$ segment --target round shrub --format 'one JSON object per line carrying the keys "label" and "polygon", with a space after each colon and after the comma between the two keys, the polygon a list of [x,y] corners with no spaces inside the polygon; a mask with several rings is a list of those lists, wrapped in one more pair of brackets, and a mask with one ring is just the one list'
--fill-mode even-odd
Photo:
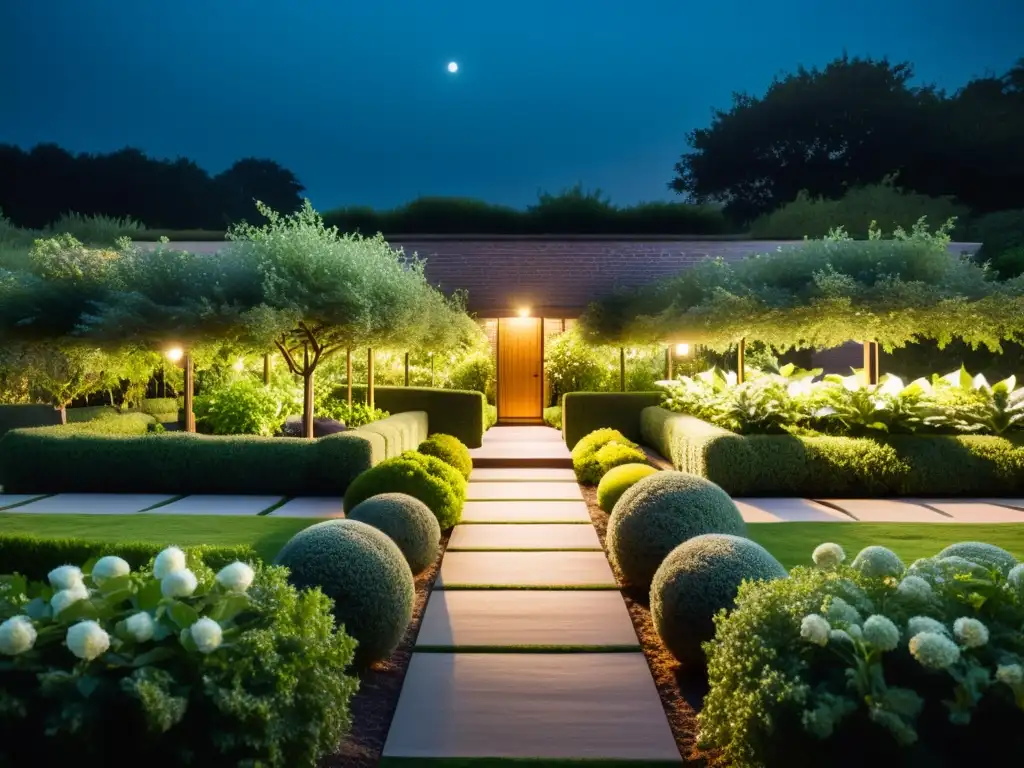
{"label": "round shrub", "polygon": [[961,557],[990,569],[996,570],[1005,576],[1017,563],[1016,558],[1009,552],[997,546],[981,542],[960,542],[951,545],[942,550],[936,557],[941,558],[954,556]]}
{"label": "round shrub", "polygon": [[609,519],[606,541],[610,559],[628,584],[648,588],[655,572],[669,553],[683,542],[700,535],[711,533],[744,535],[746,528],[740,512],[729,496],[717,485],[701,477],[674,471],[661,471],[640,480],[622,494]]}
{"label": "round shrub", "polygon": [[734,535],[708,534],[689,539],[677,547],[665,558],[653,577],[650,594],[650,606],[655,629],[668,650],[683,664],[703,664],[705,659],[701,644],[714,636],[714,616],[720,609],[732,609],[740,584],[745,580],[768,580],[787,577],[787,571],[766,549],[751,540]]}
{"label": "round shrub", "polygon": [[[603,470],[598,454],[602,449],[614,444],[639,450],[639,446],[629,440],[617,430],[606,428],[602,428],[590,433],[581,439],[572,450],[573,467],[579,482],[588,485],[597,485],[607,468]],[[612,462],[619,455],[611,450],[604,454],[607,461]],[[646,457],[640,451],[640,457],[618,462],[623,463],[639,461],[644,461]]]}
{"label": "round shrub", "polygon": [[431,436],[420,444],[417,450],[422,454],[436,457],[458,471],[464,478],[468,480],[473,468],[472,461],[468,448],[454,436],[439,433]]}
{"label": "round shrub", "polygon": [[866,547],[859,552],[850,565],[868,578],[875,578],[887,576],[899,576],[904,573],[906,567],[900,558],[891,550],[885,547],[875,545]]}
{"label": "round shrub", "polygon": [[300,589],[318,587],[335,602],[333,612],[337,624],[358,641],[356,662],[363,665],[388,658],[399,644],[411,619],[415,593],[412,573],[399,547],[380,530],[359,521],[344,519],[321,522],[299,532],[278,552],[275,563],[290,569],[289,581]]}
{"label": "round shrub", "polygon": [[370,497],[385,493],[404,493],[421,501],[433,512],[442,530],[449,529],[459,522],[466,495],[466,481],[459,472],[436,457],[423,455],[414,451],[406,451],[400,455],[386,460],[357,476],[347,489],[344,502],[345,510],[351,510]]}
{"label": "round shrub", "polygon": [[641,479],[659,470],[647,464],[637,463],[628,463],[611,468],[600,480],[597,490],[597,499],[599,507],[607,513],[611,513],[616,503],[623,493]]}
{"label": "round shrub", "polygon": [[386,493],[371,497],[355,506],[347,515],[348,519],[365,523],[385,533],[399,547],[414,574],[420,573],[435,561],[439,547],[441,532],[439,524],[430,509],[421,501],[404,493]]}
{"label": "round shrub", "polygon": [[646,463],[646,455],[637,445],[614,442],[605,445],[598,450],[595,455],[600,475],[598,482],[609,471],[615,467],[627,464]]}

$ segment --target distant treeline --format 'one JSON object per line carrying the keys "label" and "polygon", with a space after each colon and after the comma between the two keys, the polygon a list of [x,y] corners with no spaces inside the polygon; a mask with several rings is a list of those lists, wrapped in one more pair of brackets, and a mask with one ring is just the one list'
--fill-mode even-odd
{"label": "distant treeline", "polygon": [[[300,206],[304,187],[293,172],[268,159],[245,158],[213,177],[190,159],[160,160],[130,148],[107,154],[73,154],[53,144],[41,144],[28,151],[9,145],[0,145],[0,210],[15,226],[41,230],[69,212],[131,220],[149,229],[151,238],[167,230],[207,230],[205,237],[216,237],[233,222],[258,219],[253,201],[258,199],[279,212],[290,213]],[[541,193],[536,203],[522,210],[466,198],[425,197],[389,211],[353,206],[324,212],[325,222],[347,232],[402,234],[675,234],[709,235],[730,233],[731,228],[718,206],[660,202],[618,208],[598,191],[586,191],[579,185],[557,195]]]}

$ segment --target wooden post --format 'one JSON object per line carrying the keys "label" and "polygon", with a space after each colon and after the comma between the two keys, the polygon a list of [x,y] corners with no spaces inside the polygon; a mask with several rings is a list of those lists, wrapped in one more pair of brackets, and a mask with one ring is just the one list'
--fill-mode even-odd
{"label": "wooden post", "polygon": [[737,358],[737,384],[742,384],[745,379],[745,338],[741,338],[738,343]]}
{"label": "wooden post", "polygon": [[350,412],[352,405],[353,390],[352,379],[352,369],[351,348],[346,348],[346,370],[347,392],[347,400]]}
{"label": "wooden post", "polygon": [[186,353],[183,360],[184,372],[184,403],[185,431],[192,433],[196,432],[195,419],[193,411],[194,377],[194,370],[193,359],[191,353]]}
{"label": "wooden post", "polygon": [[871,341],[866,341],[863,343],[864,361],[863,369],[866,384],[870,386],[878,384],[880,372],[879,369],[879,346],[877,342]]}
{"label": "wooden post", "polygon": [[431,375],[431,381],[430,385],[432,389],[435,385],[435,370],[434,353],[430,353]]}
{"label": "wooden post", "polygon": [[372,410],[374,407],[374,357],[373,348],[368,348],[367,363],[367,386],[366,405]]}
{"label": "wooden post", "polygon": [[410,383],[410,353],[406,351],[404,361],[405,371],[404,369],[405,377],[405,387],[409,387]]}
{"label": "wooden post", "polygon": [[673,379],[674,368],[673,349],[671,345],[666,348],[666,379],[669,380]]}
{"label": "wooden post", "polygon": [[625,392],[626,390],[625,358],[625,348],[620,346],[620,391]]}
{"label": "wooden post", "polygon": [[269,352],[263,355],[263,382],[264,386],[269,386],[270,382],[271,362],[271,358]]}

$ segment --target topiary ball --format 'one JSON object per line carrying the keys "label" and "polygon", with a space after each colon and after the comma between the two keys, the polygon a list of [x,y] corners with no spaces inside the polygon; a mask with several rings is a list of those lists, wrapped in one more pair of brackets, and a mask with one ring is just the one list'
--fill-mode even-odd
{"label": "topiary ball", "polygon": [[289,581],[298,588],[318,587],[334,601],[334,616],[337,624],[358,641],[356,664],[364,665],[388,658],[399,644],[411,620],[415,593],[412,573],[399,547],[380,530],[361,522],[346,519],[321,522],[299,532],[281,549],[274,562],[290,569]]}
{"label": "topiary ball", "polygon": [[997,570],[1004,576],[1016,565],[1017,561],[1013,554],[997,546],[981,542],[968,541],[952,544],[941,551],[936,557],[941,558],[954,556],[961,557],[990,569]]}
{"label": "topiary ball", "polygon": [[787,571],[766,549],[751,540],[734,535],[708,534],[689,539],[671,551],[654,574],[650,592],[650,607],[655,630],[672,655],[684,664],[704,664],[704,655],[701,644],[713,638],[715,631],[713,619],[720,609],[732,609],[740,584],[745,580],[769,580],[787,577]]}
{"label": "topiary ball", "polygon": [[601,479],[597,488],[597,501],[600,508],[610,514],[618,500],[625,491],[641,479],[659,470],[647,464],[635,463],[627,463],[610,469]]}
{"label": "topiary ball", "polygon": [[455,469],[468,481],[473,468],[472,460],[468,448],[454,436],[439,433],[431,436],[420,444],[417,449],[419,453],[436,457]]}
{"label": "topiary ball", "polygon": [[[572,450],[571,454],[575,473],[579,482],[586,485],[596,485],[604,473],[597,453],[602,449],[613,444],[639,450],[638,446],[616,430],[608,428],[603,428],[590,433],[581,439]],[[613,463],[619,454],[609,449],[604,455],[607,461]],[[629,462],[646,460],[641,451],[640,459],[630,457]],[[609,468],[615,464],[610,463]]]}
{"label": "topiary ball", "polygon": [[450,529],[460,521],[466,494],[466,481],[459,472],[439,459],[412,451],[407,451],[398,456],[386,460],[357,476],[349,486],[345,494],[344,509],[351,510],[370,497],[385,493],[405,493],[425,503],[435,516],[442,530]]}
{"label": "topiary ball", "polygon": [[436,560],[440,542],[441,530],[437,520],[429,508],[421,501],[404,493],[386,493],[371,497],[356,505],[347,515],[347,519],[363,522],[385,533],[400,549],[414,574],[419,574]]}
{"label": "topiary ball", "polygon": [[615,442],[604,445],[595,453],[599,474],[598,482],[613,468],[627,464],[645,463],[647,456],[637,445]]}
{"label": "topiary ball", "polygon": [[680,544],[697,536],[710,533],[745,535],[746,528],[740,512],[729,496],[717,485],[701,477],[674,471],[661,471],[640,480],[622,494],[609,519],[606,540],[610,560],[619,570],[625,582],[634,586],[649,588],[654,573],[668,554]]}
{"label": "topiary ball", "polygon": [[891,550],[885,547],[875,545],[866,547],[859,552],[850,565],[868,578],[876,578],[888,576],[900,576],[907,569],[901,559]]}

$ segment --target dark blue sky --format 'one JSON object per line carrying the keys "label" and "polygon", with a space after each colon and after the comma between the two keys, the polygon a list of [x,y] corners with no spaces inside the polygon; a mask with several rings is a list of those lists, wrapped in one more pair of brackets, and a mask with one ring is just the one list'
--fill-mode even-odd
{"label": "dark blue sky", "polygon": [[[826,62],[843,52],[912,61],[920,78],[953,90],[974,75],[1003,72],[1024,54],[1023,0],[717,0],[708,3],[673,0],[295,0],[2,0],[0,9],[0,141],[26,146],[49,140],[76,151],[108,151],[130,144],[158,156],[188,156],[213,173],[245,155],[272,157],[297,173],[316,206],[399,204],[421,194],[470,196],[520,206],[532,202],[539,187],[555,192],[578,181],[606,192],[618,203],[671,198],[665,187],[689,129],[707,124],[712,106],[727,107],[733,90],[763,91],[775,73]],[[455,77],[445,71],[449,59],[461,64]]]}

